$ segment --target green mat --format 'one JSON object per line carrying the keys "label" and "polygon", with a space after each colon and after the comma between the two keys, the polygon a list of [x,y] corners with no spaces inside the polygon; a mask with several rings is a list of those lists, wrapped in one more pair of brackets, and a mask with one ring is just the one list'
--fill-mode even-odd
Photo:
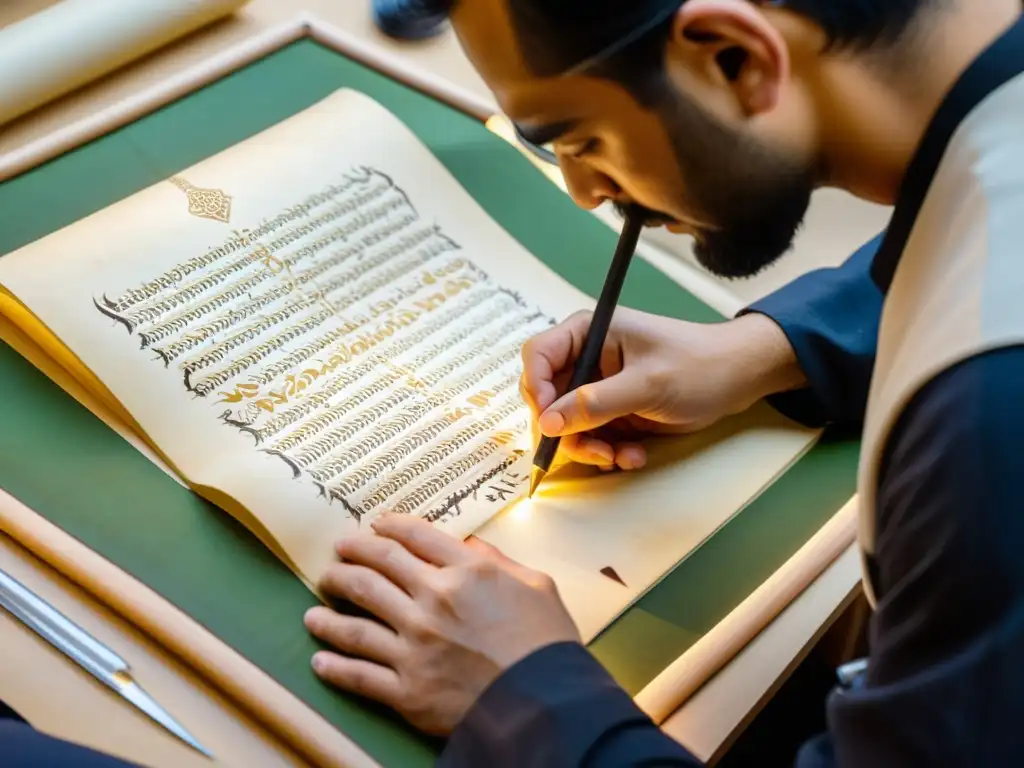
{"label": "green mat", "polygon": [[[302,626],[302,613],[315,602],[309,592],[251,536],[222,512],[180,487],[8,347],[0,343],[0,485],[58,525],[165,596],[300,697],[385,765],[406,768],[432,764],[439,745],[417,735],[391,714],[323,687],[309,669],[309,659],[317,648]],[[604,270],[592,268],[596,258],[604,265],[615,247],[615,233],[579,209],[517,153],[474,120],[310,41],[294,44],[131,125],[0,186],[0,253],[7,253],[183,169],[307,107],[341,86],[366,91],[406,123],[496,220],[546,263],[591,296],[599,292]],[[821,443],[760,498],[709,540],[592,645],[593,651],[630,692],[636,692],[762,582],[854,493],[857,447],[851,443]],[[637,262],[622,296],[627,306],[696,321],[715,321],[720,316],[641,260]]]}

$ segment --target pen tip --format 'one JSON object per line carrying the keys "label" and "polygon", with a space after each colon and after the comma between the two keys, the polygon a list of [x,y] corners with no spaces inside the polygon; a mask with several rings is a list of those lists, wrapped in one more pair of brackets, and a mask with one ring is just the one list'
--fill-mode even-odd
{"label": "pen tip", "polygon": [[531,472],[530,484],[528,494],[528,498],[532,498],[545,474],[544,471],[538,468],[534,467]]}

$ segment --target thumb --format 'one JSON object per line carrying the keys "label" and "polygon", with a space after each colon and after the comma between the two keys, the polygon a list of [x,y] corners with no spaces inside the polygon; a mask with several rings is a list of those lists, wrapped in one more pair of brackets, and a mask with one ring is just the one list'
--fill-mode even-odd
{"label": "thumb", "polygon": [[562,436],[594,430],[616,420],[633,414],[643,409],[648,392],[641,376],[624,372],[606,379],[585,385],[559,399],[539,417],[538,425],[542,433],[549,437]]}

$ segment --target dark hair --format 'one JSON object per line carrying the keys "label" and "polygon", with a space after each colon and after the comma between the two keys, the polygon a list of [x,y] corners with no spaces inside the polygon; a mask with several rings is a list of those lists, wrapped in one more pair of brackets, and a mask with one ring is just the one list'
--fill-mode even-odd
{"label": "dark hair", "polygon": [[[583,67],[590,74],[619,81],[643,101],[650,82],[662,70],[663,52],[671,31],[673,14],[686,0],[505,0],[528,67],[539,76],[554,76],[578,69],[592,59],[598,59],[593,66]],[[896,43],[911,25],[922,8],[940,0],[764,0],[763,4],[778,4],[809,18],[823,29],[832,48],[844,47],[862,50]],[[440,18],[461,0],[392,0],[392,5],[404,7],[403,14]]]}

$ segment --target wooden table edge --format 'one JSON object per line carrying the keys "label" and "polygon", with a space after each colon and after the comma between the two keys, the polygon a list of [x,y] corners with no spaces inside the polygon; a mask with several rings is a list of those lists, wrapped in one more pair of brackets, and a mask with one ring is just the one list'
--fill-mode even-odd
{"label": "wooden table edge", "polygon": [[854,603],[861,591],[861,569],[859,553],[855,544],[849,548],[763,631],[663,724],[665,732],[710,766],[718,762],[843,613]]}

